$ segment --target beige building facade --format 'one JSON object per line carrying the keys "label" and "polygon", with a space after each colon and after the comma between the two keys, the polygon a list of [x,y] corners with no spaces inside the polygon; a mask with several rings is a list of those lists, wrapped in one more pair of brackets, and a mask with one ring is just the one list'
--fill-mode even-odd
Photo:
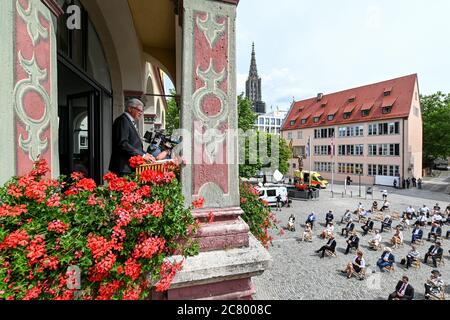
{"label": "beige building facade", "polygon": [[[294,157],[302,157],[302,164],[295,158],[289,161],[289,176],[294,178],[294,173],[303,164],[303,170],[319,171],[323,177],[331,182],[333,169],[334,171],[334,180],[343,182],[349,175],[355,184],[360,178],[362,184],[391,184],[395,176],[401,181],[405,178],[422,178],[422,137],[423,133],[417,74],[376,84],[348,90],[328,95],[319,94],[316,98],[293,103],[289,114],[282,131],[283,137],[292,142]],[[310,156],[307,158],[308,142],[311,137]]]}

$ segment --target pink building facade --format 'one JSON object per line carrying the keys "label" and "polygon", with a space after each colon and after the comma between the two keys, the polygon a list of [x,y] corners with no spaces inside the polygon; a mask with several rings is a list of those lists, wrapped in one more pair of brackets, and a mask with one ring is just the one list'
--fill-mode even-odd
{"label": "pink building facade", "polygon": [[[418,79],[417,74],[326,95],[320,94],[314,98],[293,103],[282,130],[283,137],[292,143],[294,155],[303,157],[303,170],[317,171],[331,183],[333,169],[335,181],[343,182],[348,175],[355,182],[361,179],[361,183],[370,185],[375,184],[376,176],[385,177],[397,177],[401,180],[414,177],[418,179],[422,177],[422,140],[423,132]],[[298,159],[291,159],[289,163],[290,167],[289,176],[293,177],[295,171],[299,169]],[[308,141],[311,136],[310,152],[313,157],[305,157]]]}

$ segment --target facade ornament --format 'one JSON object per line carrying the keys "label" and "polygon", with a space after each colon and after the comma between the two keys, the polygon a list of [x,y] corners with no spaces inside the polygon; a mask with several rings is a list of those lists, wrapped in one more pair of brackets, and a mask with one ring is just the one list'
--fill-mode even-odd
{"label": "facade ornament", "polygon": [[16,5],[17,11],[20,16],[27,25],[27,31],[35,47],[40,37],[47,39],[49,35],[48,30],[44,28],[40,20],[39,15],[42,15],[47,21],[51,21],[49,16],[48,16],[47,12],[41,10],[39,6],[41,1],[35,0],[29,0],[29,4],[28,9],[24,9],[20,3],[20,1],[16,1]]}
{"label": "facade ornament", "polygon": [[214,18],[210,17],[209,13],[206,13],[206,20],[203,20],[199,18],[201,17],[197,17],[196,21],[199,28],[204,34],[211,48],[214,48],[215,44],[219,37],[219,36],[224,35],[223,34],[225,30],[225,23],[220,24],[216,22]]}

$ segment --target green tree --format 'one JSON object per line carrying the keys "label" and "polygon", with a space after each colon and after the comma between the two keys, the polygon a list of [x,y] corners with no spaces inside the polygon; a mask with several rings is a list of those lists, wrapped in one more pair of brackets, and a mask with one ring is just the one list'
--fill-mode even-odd
{"label": "green tree", "polygon": [[443,94],[441,91],[434,94],[426,96],[421,96],[421,103],[423,122],[423,158],[424,166],[432,168],[434,160],[441,158],[446,158],[450,157],[450,94]]}
{"label": "green tree", "polygon": [[[262,169],[271,167],[271,163],[265,164],[261,156],[263,154],[272,155],[271,142],[274,135],[262,132],[257,132],[257,150],[250,150],[249,145],[249,141],[244,137],[240,137],[240,145],[245,144],[245,163],[240,165],[239,170],[240,177],[247,178],[253,177]],[[251,130],[255,130],[255,122],[258,117],[252,108],[251,101],[241,94],[238,98],[238,127],[247,133]],[[288,161],[292,156],[291,152],[285,139],[280,136],[276,136],[279,140],[279,146],[278,150],[279,154],[279,162],[277,165],[279,171],[285,175],[289,169]],[[260,139],[266,139],[268,148],[266,152],[261,152],[264,150],[259,150]],[[249,162],[257,162],[253,164]]]}
{"label": "green tree", "polygon": [[170,92],[171,98],[167,99],[167,103],[168,107],[167,106],[166,126],[166,130],[168,134],[172,134],[175,129],[179,129],[180,127],[180,110],[176,101],[175,97],[174,97],[176,94],[175,90],[171,90]]}

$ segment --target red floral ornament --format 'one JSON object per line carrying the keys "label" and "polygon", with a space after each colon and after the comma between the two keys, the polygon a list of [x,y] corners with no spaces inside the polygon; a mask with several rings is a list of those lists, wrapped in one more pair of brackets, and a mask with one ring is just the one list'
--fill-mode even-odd
{"label": "red floral ornament", "polygon": [[203,208],[205,201],[206,200],[202,197],[199,198],[199,199],[192,202],[193,207],[197,209]]}

